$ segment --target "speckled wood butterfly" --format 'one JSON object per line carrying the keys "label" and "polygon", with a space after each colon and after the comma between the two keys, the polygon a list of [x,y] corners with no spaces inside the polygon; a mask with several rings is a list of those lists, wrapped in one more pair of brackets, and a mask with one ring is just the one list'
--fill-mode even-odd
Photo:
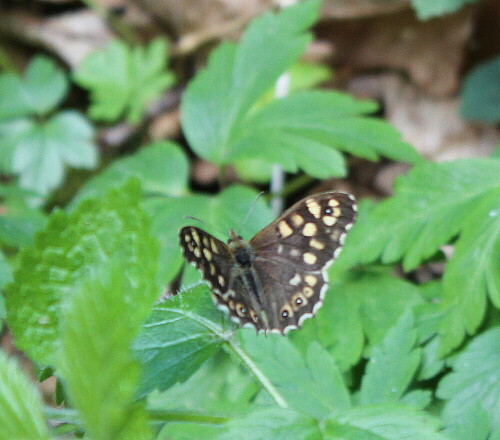
{"label": "speckled wood butterfly", "polygon": [[259,331],[285,334],[290,330],[298,328],[306,318],[312,317],[322,305],[328,281],[327,269],[338,256],[342,248],[346,234],[355,221],[357,209],[353,195],[340,192],[325,192],[310,196],[296,203],[279,217],[259,232],[248,242],[231,230],[228,245],[197,227],[187,226],[180,230],[180,243],[185,259],[199,269],[211,288],[215,301],[219,308],[228,312],[231,318],[245,327],[254,327]]}

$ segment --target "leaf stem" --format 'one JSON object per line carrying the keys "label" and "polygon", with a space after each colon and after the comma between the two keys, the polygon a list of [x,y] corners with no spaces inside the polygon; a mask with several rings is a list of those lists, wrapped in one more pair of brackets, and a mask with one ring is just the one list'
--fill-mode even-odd
{"label": "leaf stem", "polygon": [[274,386],[269,379],[260,369],[257,365],[247,354],[242,348],[238,342],[233,337],[227,339],[227,342],[231,348],[240,358],[244,362],[247,367],[262,385],[268,392],[275,401],[278,406],[282,408],[287,408],[288,406],[287,402]]}

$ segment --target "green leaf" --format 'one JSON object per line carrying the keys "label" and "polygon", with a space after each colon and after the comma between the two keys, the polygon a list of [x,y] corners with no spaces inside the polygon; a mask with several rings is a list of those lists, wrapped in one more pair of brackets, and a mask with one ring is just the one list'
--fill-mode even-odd
{"label": "green leaf", "polygon": [[[194,220],[183,218],[187,216],[196,217],[205,223],[204,228],[218,236],[225,242],[227,239],[230,228],[236,229],[243,237],[248,239],[274,219],[273,214],[262,198],[258,200],[253,208],[252,207],[258,195],[256,191],[249,188],[235,185],[227,188],[216,196],[196,195],[174,198],[157,197],[146,200],[143,205],[151,217],[154,234],[159,238],[161,247],[160,260],[160,279],[162,283],[169,282],[178,272],[183,261],[178,242],[178,232],[181,226],[197,224]],[[243,223],[246,216],[249,216],[247,221]]]}
{"label": "green leaf", "polygon": [[353,408],[336,412],[326,421],[324,438],[330,440],[402,440],[450,440],[439,432],[440,424],[438,419],[412,407],[392,403]]}
{"label": "green leaf", "polygon": [[3,351],[0,352],[0,440],[26,439],[35,440],[49,439],[49,433],[42,414],[42,401],[36,388],[30,382],[16,361],[9,359]]}
{"label": "green leaf", "polygon": [[493,124],[500,121],[500,55],[491,60],[477,66],[468,74],[464,80],[461,93],[461,102],[460,113],[466,119]]}
{"label": "green leaf", "polygon": [[457,11],[465,5],[470,4],[475,2],[477,0],[442,0],[438,1],[426,0],[411,0],[412,6],[416,10],[418,18],[421,20],[425,20],[433,17],[437,17],[446,14],[450,14]]}
{"label": "green leaf", "polygon": [[361,211],[357,222],[348,236],[342,257],[344,265],[353,265],[361,263],[368,263],[380,258],[385,263],[394,263],[402,258],[405,270],[412,270],[424,260],[435,254],[438,248],[466,229],[472,215],[473,216],[483,197],[489,197],[490,191],[497,191],[499,187],[500,163],[492,159],[466,159],[440,163],[425,163],[417,166],[406,175],[399,178],[395,187],[395,195],[379,204],[367,213]]}
{"label": "green leaf", "polygon": [[258,335],[253,331],[242,330],[239,335],[243,350],[255,363],[257,367],[282,397],[289,407],[308,415],[319,418],[325,416],[335,409],[349,408],[350,404],[350,397],[342,376],[333,358],[318,344],[313,342],[308,348],[306,356],[302,356],[289,340],[279,335]]}
{"label": "green leaf", "polygon": [[[7,287],[5,292],[8,324],[16,340],[17,346],[28,353],[36,362],[53,365],[54,354],[59,344],[59,327],[61,300],[69,295],[84,279],[109,262],[117,252],[124,256],[130,265],[124,265],[123,275],[136,282],[138,286],[149,286],[150,280],[156,279],[156,272],[151,269],[150,261],[157,261],[157,242],[151,238],[148,218],[138,205],[140,198],[140,192],[136,184],[128,184],[117,190],[112,190],[103,198],[98,200],[90,199],[81,203],[77,210],[69,215],[59,211],[52,213],[45,229],[37,234],[34,245],[23,249],[20,254],[17,267],[14,273],[14,282]],[[142,262],[137,266],[136,261]]]}
{"label": "green leaf", "polygon": [[236,438],[241,438],[247,440],[322,440],[322,436],[317,422],[312,418],[291,410],[272,408],[267,408],[263,409],[258,409],[244,416],[232,420],[225,425],[225,431],[218,438],[218,440],[232,440]]}
{"label": "green leaf", "polygon": [[394,402],[400,399],[410,383],[420,363],[420,350],[415,347],[417,332],[413,327],[414,321],[412,314],[407,311],[399,320],[396,325],[389,330],[380,345],[374,346],[361,383],[359,402],[363,405]]}
{"label": "green leaf", "polygon": [[65,166],[69,165],[76,168],[94,168],[97,163],[97,150],[92,140],[94,133],[93,128],[85,118],[76,111],[65,111],[57,114],[45,122],[38,122],[26,119],[0,123],[0,144],[6,147],[10,155],[9,162],[13,173],[19,174],[21,187],[35,192],[42,197],[61,184],[64,178]]}
{"label": "green leaf", "polygon": [[168,46],[166,40],[158,38],[145,47],[128,48],[123,42],[116,40],[109,43],[104,49],[93,52],[84,59],[74,75],[74,79],[76,83],[90,90],[92,103],[89,110],[90,116],[94,119],[113,122],[124,116],[131,124],[140,122],[145,112],[147,104],[158,97],[169,87],[174,83],[173,75],[166,70],[168,62]]}
{"label": "green leaf", "polygon": [[446,313],[441,324],[440,332],[442,336],[441,354],[447,352],[458,345],[462,340],[466,333],[473,334],[483,319],[486,311],[486,299],[488,294],[495,307],[500,308],[500,240],[500,186],[495,190],[491,191],[478,201],[472,214],[468,217],[462,234],[456,243],[454,253],[446,269],[443,279],[443,303]]}
{"label": "green leaf", "polygon": [[79,201],[86,198],[100,196],[108,190],[120,186],[133,176],[139,180],[146,196],[158,195],[177,196],[185,195],[187,191],[188,177],[188,161],[185,154],[175,142],[164,141],[145,145],[132,155],[116,160],[107,168],[89,181],[82,187],[72,203],[74,205]]}
{"label": "green leaf", "polygon": [[500,327],[496,327],[485,332],[473,339],[469,344],[457,357],[453,362],[453,371],[447,375],[440,381],[437,391],[437,396],[442,399],[448,400],[443,412],[443,416],[448,423],[459,423],[477,403],[488,413],[491,420],[492,430],[500,428],[500,370]]}
{"label": "green leaf", "polygon": [[192,147],[197,154],[218,164],[227,162],[227,156],[230,151],[232,133],[257,100],[273,87],[278,77],[299,58],[312,36],[306,31],[318,18],[319,1],[309,0],[283,9],[280,13],[275,14],[268,12],[257,18],[249,25],[238,46],[226,42],[213,51],[209,59],[208,66],[191,81],[183,97],[182,106],[182,122],[185,133]]}
{"label": "green leaf", "polygon": [[[135,396],[140,372],[139,363],[133,360],[130,345],[139,330],[141,322],[146,318],[157,295],[157,290],[153,278],[139,283],[122,275],[125,268],[131,272],[155,272],[156,260],[137,260],[132,264],[127,254],[118,249],[112,260],[98,270],[96,276],[91,276],[75,289],[63,310],[61,328],[62,339],[58,362],[61,374],[64,378],[70,400],[78,410],[86,430],[91,438],[96,440],[119,439],[147,439],[151,437],[146,415],[142,404],[135,403]],[[146,263],[149,267],[138,268]]]}
{"label": "green leaf", "polygon": [[[449,438],[455,440],[494,440],[493,432],[490,438],[489,435],[491,424],[487,411],[483,410],[480,404],[477,401],[469,407],[467,411],[460,415],[460,419],[452,419],[447,425],[445,431],[444,431]],[[445,418],[445,423],[447,422]]]}
{"label": "green leaf", "polygon": [[19,203],[7,201],[5,206],[6,212],[0,216],[0,242],[5,245],[16,248],[31,245],[34,239],[35,233],[42,229],[46,223],[46,216],[42,211],[27,207],[23,204]]}
{"label": "green leaf", "polygon": [[196,371],[206,359],[213,355],[227,337],[224,329],[221,325],[223,316],[213,304],[206,286],[201,285],[191,288],[157,305],[134,344],[134,352],[143,365],[144,372],[140,389],[140,394],[146,394],[155,389],[164,390],[178,382],[184,381]]}
{"label": "green leaf", "polygon": [[51,59],[43,56],[35,56],[27,67],[24,78],[20,78],[16,75],[9,73],[0,75],[0,120],[4,120],[32,115],[45,115],[55,108],[67,94],[68,83],[64,73],[59,69]]}

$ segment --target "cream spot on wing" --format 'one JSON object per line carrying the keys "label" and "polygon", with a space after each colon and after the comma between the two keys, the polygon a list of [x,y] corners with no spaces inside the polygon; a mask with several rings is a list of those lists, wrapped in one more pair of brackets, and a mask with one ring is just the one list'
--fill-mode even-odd
{"label": "cream spot on wing", "polygon": [[331,201],[330,199],[328,203],[330,205],[328,206],[335,207],[339,206],[339,202],[335,199],[331,199]]}
{"label": "cream spot on wing", "polygon": [[198,233],[195,229],[191,229],[191,233],[193,237],[193,238],[198,245],[200,245],[200,238]]}
{"label": "cream spot on wing", "polygon": [[212,251],[216,254],[218,254],[218,250],[217,245],[215,241],[216,240],[210,239],[210,244]]}
{"label": "cream spot on wing", "polygon": [[336,217],[332,216],[323,216],[323,222],[328,226],[333,226],[336,222]]}
{"label": "cream spot on wing", "polygon": [[297,227],[301,226],[303,224],[304,220],[302,216],[298,214],[294,214],[291,218],[293,224]]}
{"label": "cream spot on wing", "polygon": [[224,287],[225,283],[225,280],[223,276],[222,275],[218,275],[218,281],[220,286],[223,287]]}
{"label": "cream spot on wing", "polygon": [[291,235],[292,235],[293,231],[291,227],[289,225],[285,220],[283,220],[279,222],[278,227],[280,233],[283,239],[284,238],[285,238]]}
{"label": "cream spot on wing", "polygon": [[194,248],[193,252],[196,257],[196,258],[200,258],[201,256],[201,252],[199,248],[197,247],[198,248]]}
{"label": "cream spot on wing", "polygon": [[306,283],[310,286],[315,286],[317,283],[317,277],[313,275],[306,275],[305,278],[304,277]]}
{"label": "cream spot on wing", "polygon": [[314,291],[311,287],[305,286],[302,291],[303,295],[307,298],[309,298],[314,295]]}
{"label": "cream spot on wing", "polygon": [[296,286],[301,282],[301,278],[299,274],[295,274],[293,278],[290,279],[289,284],[295,286]]}
{"label": "cream spot on wing", "polygon": [[283,249],[284,249],[282,244],[279,244],[278,247],[277,251],[280,255],[283,251]]}
{"label": "cream spot on wing", "polygon": [[316,218],[320,218],[321,216],[321,206],[313,199],[309,199],[307,200],[306,201],[306,205],[310,213]]}
{"label": "cream spot on wing", "polygon": [[321,250],[325,248],[325,244],[321,241],[317,240],[313,238],[312,238],[309,243],[311,247],[315,248],[316,249]]}
{"label": "cream spot on wing", "polygon": [[209,247],[209,240],[207,236],[203,236],[202,240],[204,245],[204,246]]}
{"label": "cream spot on wing", "polygon": [[290,255],[294,257],[298,257],[300,255],[300,251],[298,249],[292,248],[290,251]]}
{"label": "cream spot on wing", "polygon": [[291,306],[289,304],[285,304],[281,309],[279,313],[279,319],[281,320],[286,319],[292,317],[294,313]]}
{"label": "cream spot on wing", "polygon": [[313,223],[306,223],[303,229],[302,233],[306,236],[311,237],[315,235],[317,231],[317,226]]}
{"label": "cream spot on wing", "polygon": [[339,241],[339,239],[342,234],[341,230],[337,230],[339,229],[332,231],[331,238],[335,241]]}
{"label": "cream spot on wing", "polygon": [[211,261],[212,259],[212,254],[207,248],[203,248],[203,253],[205,257],[208,260],[206,261]]}
{"label": "cream spot on wing", "polygon": [[341,209],[339,207],[335,207],[333,210],[333,216],[337,217],[337,218],[341,216]]}
{"label": "cream spot on wing", "polygon": [[216,268],[214,264],[213,263],[209,263],[209,267],[210,273],[212,276],[215,275],[216,271]]}
{"label": "cream spot on wing", "polygon": [[294,310],[295,311],[304,306],[308,303],[307,299],[300,292],[293,295],[291,303]]}
{"label": "cream spot on wing", "polygon": [[191,235],[187,234],[184,236],[184,241],[186,242],[190,242],[191,240]]}
{"label": "cream spot on wing", "polygon": [[308,264],[315,264],[317,260],[317,258],[313,253],[307,252],[303,255],[304,262]]}

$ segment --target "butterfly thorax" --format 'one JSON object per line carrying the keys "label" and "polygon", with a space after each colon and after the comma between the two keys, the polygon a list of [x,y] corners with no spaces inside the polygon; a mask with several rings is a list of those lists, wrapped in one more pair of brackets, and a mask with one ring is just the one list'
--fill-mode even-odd
{"label": "butterfly thorax", "polygon": [[238,266],[242,267],[242,268],[251,266],[253,259],[253,253],[251,245],[240,236],[236,235],[236,233],[231,228],[230,233],[230,237],[228,241],[228,247],[230,253],[233,257]]}

